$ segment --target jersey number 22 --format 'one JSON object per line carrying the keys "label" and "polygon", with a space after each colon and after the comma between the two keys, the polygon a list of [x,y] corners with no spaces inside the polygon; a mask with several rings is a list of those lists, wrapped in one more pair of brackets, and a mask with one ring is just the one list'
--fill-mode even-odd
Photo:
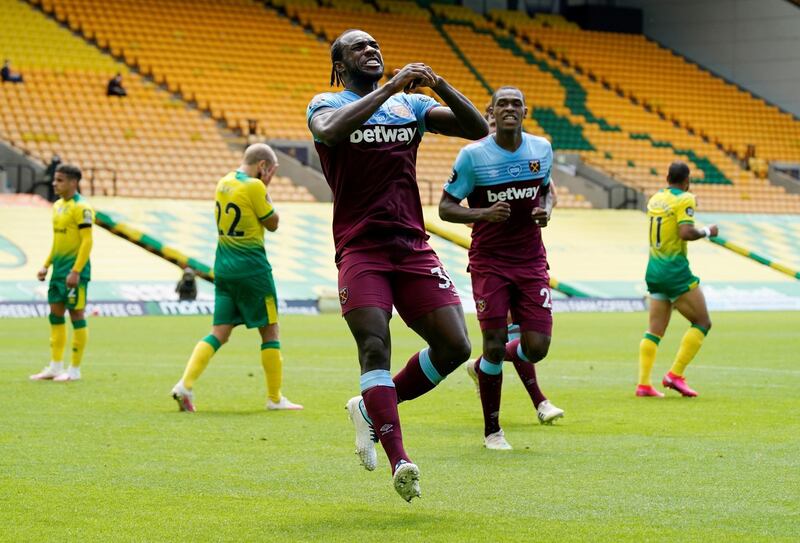
{"label": "jersey number 22", "polygon": [[244,231],[237,231],[236,228],[241,218],[241,210],[235,203],[228,203],[225,208],[225,213],[226,219],[232,212],[233,218],[226,233],[224,232],[221,225],[222,219],[222,208],[220,203],[216,201],[216,213],[218,232],[219,235],[226,235],[232,237],[240,237],[244,236]]}

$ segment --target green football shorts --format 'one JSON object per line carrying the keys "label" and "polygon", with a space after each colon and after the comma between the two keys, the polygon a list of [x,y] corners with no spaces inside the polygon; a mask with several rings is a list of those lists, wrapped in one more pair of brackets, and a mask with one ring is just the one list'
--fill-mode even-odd
{"label": "green football shorts", "polygon": [[274,282],[271,272],[240,278],[227,278],[215,277],[215,303],[213,325],[234,325],[245,324],[247,328],[255,328],[277,323],[278,316],[276,291]]}
{"label": "green football shorts", "polygon": [[688,276],[683,274],[667,277],[652,277],[649,273],[647,277],[647,287],[652,299],[661,300],[669,300],[672,304],[682,295],[698,287],[701,279],[688,272]]}
{"label": "green football shorts", "polygon": [[88,281],[81,279],[76,287],[72,288],[68,288],[66,284],[66,278],[59,278],[50,280],[48,291],[48,303],[53,304],[63,303],[67,309],[76,310],[83,310],[86,306],[88,287]]}

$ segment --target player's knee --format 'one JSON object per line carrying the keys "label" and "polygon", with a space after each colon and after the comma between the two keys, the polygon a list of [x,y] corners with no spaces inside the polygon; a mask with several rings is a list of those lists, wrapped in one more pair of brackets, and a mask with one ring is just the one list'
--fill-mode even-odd
{"label": "player's knee", "polygon": [[693,324],[704,329],[705,333],[707,334],[710,330],[712,326],[712,324],[709,317],[704,319],[697,319],[697,321],[692,323]]}
{"label": "player's knee", "polygon": [[219,341],[220,345],[225,345],[228,341],[230,336],[230,332],[221,331],[217,330],[213,330],[211,335],[215,337]]}
{"label": "player's knee", "polygon": [[460,334],[434,338],[429,343],[432,356],[437,360],[445,361],[453,370],[470,357],[471,353],[471,344],[466,334]]}
{"label": "player's knee", "polygon": [[82,308],[81,310],[69,310],[70,318],[73,321],[85,320],[85,312]]}
{"label": "player's knee", "polygon": [[389,367],[389,351],[388,346],[382,338],[375,336],[371,336],[359,342],[359,349],[361,362],[363,369],[367,370],[376,369],[384,369]]}
{"label": "player's knee", "polygon": [[488,360],[495,363],[503,362],[506,352],[504,343],[500,343],[494,342],[489,343],[487,342],[484,346],[484,351],[483,356]]}
{"label": "player's knee", "polygon": [[452,341],[448,348],[448,359],[453,361],[453,363],[459,365],[465,361],[470,357],[472,348],[469,339],[465,335]]}
{"label": "player's knee", "polygon": [[537,362],[545,358],[549,352],[550,338],[542,337],[526,343],[523,348],[526,357],[532,362]]}

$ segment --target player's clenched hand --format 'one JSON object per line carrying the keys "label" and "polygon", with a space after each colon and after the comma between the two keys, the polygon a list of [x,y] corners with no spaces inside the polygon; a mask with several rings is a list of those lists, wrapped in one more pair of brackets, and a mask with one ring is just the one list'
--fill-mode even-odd
{"label": "player's clenched hand", "polygon": [[46,278],[48,272],[48,268],[44,267],[42,267],[37,273],[37,279],[40,281],[44,281]]}
{"label": "player's clenched hand", "polygon": [[537,207],[532,210],[531,216],[533,220],[536,225],[542,228],[546,227],[549,221],[547,210]]}
{"label": "player's clenched hand", "polygon": [[78,285],[79,281],[79,275],[76,271],[71,271],[68,275],[66,279],[66,284],[68,288],[74,288]]}
{"label": "player's clenched hand", "polygon": [[719,233],[719,229],[717,225],[716,224],[708,226],[710,232],[709,237],[717,237]]}
{"label": "player's clenched hand", "polygon": [[412,63],[405,66],[401,69],[395,69],[393,72],[393,77],[389,84],[393,85],[394,91],[397,92],[402,91],[409,92],[419,87],[433,87],[440,81],[431,68],[422,63]]}
{"label": "player's clenched hand", "polygon": [[504,222],[510,217],[511,211],[510,205],[506,202],[497,202],[490,207],[485,209],[481,219],[490,222]]}

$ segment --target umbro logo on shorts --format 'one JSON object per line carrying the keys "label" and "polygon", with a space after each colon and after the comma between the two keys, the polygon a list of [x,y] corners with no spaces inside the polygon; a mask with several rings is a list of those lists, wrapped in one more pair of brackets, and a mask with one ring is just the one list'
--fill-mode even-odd
{"label": "umbro logo on shorts", "polygon": [[381,435],[385,435],[393,430],[393,425],[389,423],[387,423],[382,426],[381,425],[380,431]]}

